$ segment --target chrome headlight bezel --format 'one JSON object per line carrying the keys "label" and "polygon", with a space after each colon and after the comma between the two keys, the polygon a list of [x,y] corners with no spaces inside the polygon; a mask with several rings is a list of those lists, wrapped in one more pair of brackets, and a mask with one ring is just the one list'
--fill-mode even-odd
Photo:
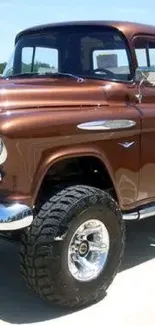
{"label": "chrome headlight bezel", "polygon": [[6,161],[7,157],[7,150],[5,145],[2,139],[0,137],[0,165],[4,163]]}

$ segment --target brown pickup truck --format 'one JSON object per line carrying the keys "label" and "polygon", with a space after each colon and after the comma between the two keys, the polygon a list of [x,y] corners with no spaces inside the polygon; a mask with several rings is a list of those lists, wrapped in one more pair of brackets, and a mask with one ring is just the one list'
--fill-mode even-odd
{"label": "brown pickup truck", "polygon": [[155,49],[155,27],[125,22],[94,21],[90,22],[75,22],[46,25],[31,28],[19,33],[16,38],[14,52],[4,71],[0,83],[0,216],[0,230],[2,235],[20,233],[21,245],[21,272],[28,285],[42,297],[53,303],[74,307],[80,307],[100,300],[116,274],[123,255],[124,241],[124,220],[140,219],[154,215],[155,204]]}

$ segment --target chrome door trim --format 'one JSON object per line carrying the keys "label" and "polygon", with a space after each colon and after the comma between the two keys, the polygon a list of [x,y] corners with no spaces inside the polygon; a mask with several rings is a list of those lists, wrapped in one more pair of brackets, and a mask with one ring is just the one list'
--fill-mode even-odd
{"label": "chrome door trim", "polygon": [[130,128],[136,125],[136,122],[132,120],[124,119],[118,119],[114,120],[103,120],[87,122],[78,125],[76,126],[80,129],[87,130],[110,130],[123,129]]}

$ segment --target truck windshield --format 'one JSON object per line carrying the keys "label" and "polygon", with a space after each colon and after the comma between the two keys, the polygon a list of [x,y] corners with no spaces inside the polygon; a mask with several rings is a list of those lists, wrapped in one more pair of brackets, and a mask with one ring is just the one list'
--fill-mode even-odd
{"label": "truck windshield", "polygon": [[58,78],[61,74],[75,75],[83,78],[119,80],[126,81],[131,80],[131,73],[130,69],[127,45],[125,40],[118,32],[113,29],[105,27],[92,27],[75,27],[51,28],[45,33],[38,33],[21,36],[17,42],[13,54],[4,71],[3,76],[4,78],[23,77],[25,78],[31,74],[35,78],[38,76],[45,76],[51,78],[57,75]]}

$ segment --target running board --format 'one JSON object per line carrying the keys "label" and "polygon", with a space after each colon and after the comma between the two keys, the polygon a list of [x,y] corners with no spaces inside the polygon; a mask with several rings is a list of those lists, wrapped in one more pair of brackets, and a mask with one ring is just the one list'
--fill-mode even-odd
{"label": "running board", "polygon": [[146,207],[146,206],[137,211],[138,210],[133,210],[129,212],[125,212],[125,214],[123,211],[123,220],[139,220],[144,219],[146,218],[155,216],[155,204],[152,204],[150,205]]}

